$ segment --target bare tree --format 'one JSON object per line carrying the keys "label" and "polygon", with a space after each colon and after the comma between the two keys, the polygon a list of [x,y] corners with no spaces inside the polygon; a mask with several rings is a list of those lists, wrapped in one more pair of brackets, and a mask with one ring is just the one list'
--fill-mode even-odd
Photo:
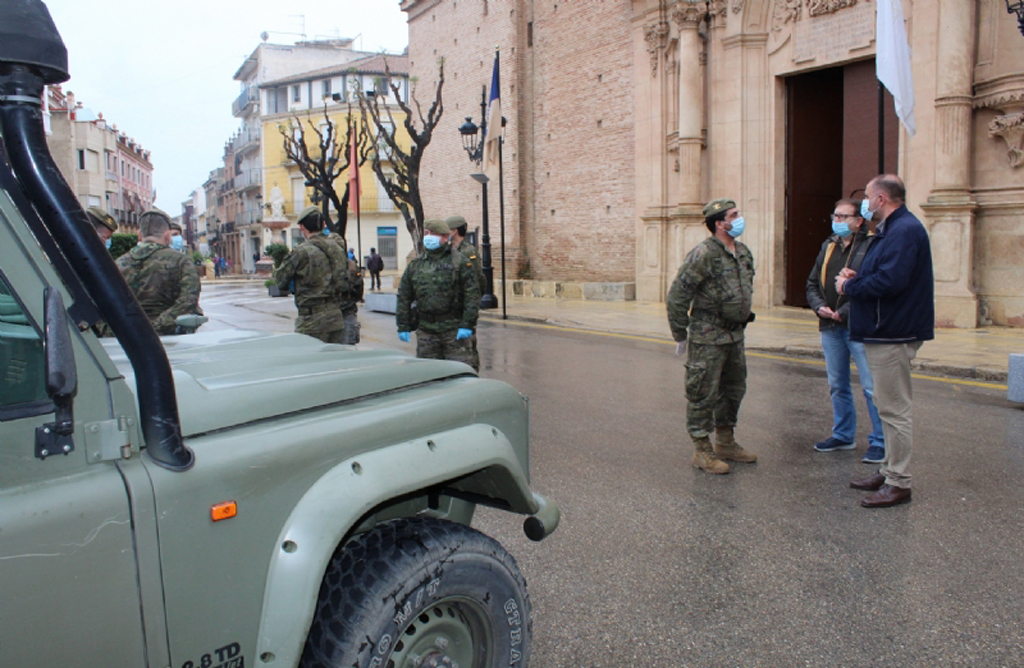
{"label": "bare tree", "polygon": [[[353,133],[357,132],[351,104],[348,109],[344,143],[337,142],[338,129],[329,117],[325,103],[323,129],[314,124],[311,117],[305,121],[317,136],[318,150],[311,153],[307,144],[303,124],[297,116],[288,124],[280,124],[278,128],[284,140],[283,146],[287,156],[298,168],[304,177],[307,184],[312,186],[315,192],[314,201],[323,203],[326,222],[329,229],[345,238],[347,225],[347,208],[350,194],[347,180],[340,198],[334,184],[339,175],[350,167],[351,158],[349,149]],[[366,124],[358,130],[357,144],[358,164],[352,167],[356,170],[368,160],[367,146],[371,142]],[[327,202],[333,205],[337,214],[337,222],[333,221],[327,213]]]}
{"label": "bare tree", "polygon": [[[413,87],[411,97],[416,114],[402,97],[400,82],[394,82],[385,56],[385,76],[382,83],[390,91],[404,115],[403,125],[410,139],[410,148],[406,152],[398,143],[394,129],[396,125],[391,106],[387,102],[387,96],[376,90],[372,96],[357,92],[360,108],[364,119],[363,128],[371,124],[376,130],[375,142],[367,144],[366,150],[374,172],[386,193],[402,214],[417,251],[421,253],[424,216],[419,177],[423,153],[432,139],[432,133],[443,115],[442,91],[444,80],[444,59],[438,60],[438,77],[434,98],[425,117]],[[394,173],[392,179],[384,171],[384,164],[389,163]]]}

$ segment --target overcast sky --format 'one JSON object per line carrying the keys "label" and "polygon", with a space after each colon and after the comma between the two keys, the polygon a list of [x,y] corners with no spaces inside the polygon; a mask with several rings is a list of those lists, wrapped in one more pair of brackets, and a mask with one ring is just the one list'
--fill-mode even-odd
{"label": "overcast sky", "polygon": [[304,31],[308,39],[338,36],[356,38],[355,48],[367,51],[402,52],[409,42],[406,20],[397,0],[180,0],[165,2],[139,0],[44,0],[68,49],[71,78],[63,90],[75,92],[76,99],[151,151],[158,207],[174,215],[181,213],[181,202],[205,182],[211,170],[222,165],[223,145],[240,124],[231,114],[231,104],[240,92],[240,83],[231,78],[261,41],[260,34],[267,30],[270,43],[293,44]]}

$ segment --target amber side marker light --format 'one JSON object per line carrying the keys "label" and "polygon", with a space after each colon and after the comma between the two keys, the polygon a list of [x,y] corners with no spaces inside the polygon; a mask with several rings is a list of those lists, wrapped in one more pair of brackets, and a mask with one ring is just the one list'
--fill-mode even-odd
{"label": "amber side marker light", "polygon": [[233,501],[228,501],[211,506],[211,519],[215,522],[235,517],[237,514],[237,504]]}

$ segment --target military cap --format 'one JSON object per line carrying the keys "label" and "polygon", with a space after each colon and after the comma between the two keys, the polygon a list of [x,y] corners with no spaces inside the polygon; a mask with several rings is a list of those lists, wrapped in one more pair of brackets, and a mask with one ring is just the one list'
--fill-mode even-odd
{"label": "military cap", "polygon": [[159,209],[154,207],[145,211],[141,214],[140,219],[149,216],[153,216],[162,217],[166,222],[169,228],[173,224],[170,216],[165,212]]}
{"label": "military cap", "polygon": [[170,229],[178,231],[179,233],[183,233],[183,227],[179,222],[172,220],[169,225]]}
{"label": "military cap", "polygon": [[308,206],[300,212],[297,219],[297,223],[301,224],[305,219],[313,215],[321,216],[321,212],[320,208],[316,206]]}
{"label": "military cap", "polygon": [[436,235],[449,235],[451,231],[447,223],[443,220],[438,218],[428,219],[424,222],[424,230]]}
{"label": "military cap", "polygon": [[452,231],[458,228],[468,224],[466,220],[463,216],[459,215],[454,215],[447,218],[445,222]]}
{"label": "military cap", "polygon": [[113,232],[117,232],[117,224],[115,220],[110,214],[99,207],[95,206],[92,206],[87,209],[87,213],[94,226],[99,225],[105,227]]}
{"label": "military cap", "polygon": [[728,210],[737,206],[734,200],[726,198],[720,198],[712,201],[705,205],[703,209],[703,214],[705,218],[709,218],[717,214]]}

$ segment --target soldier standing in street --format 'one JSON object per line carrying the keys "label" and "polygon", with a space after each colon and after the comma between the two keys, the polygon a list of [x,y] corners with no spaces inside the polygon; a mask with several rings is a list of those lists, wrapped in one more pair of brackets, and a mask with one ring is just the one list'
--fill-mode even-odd
{"label": "soldier standing in street", "polygon": [[[486,282],[477,248],[466,239],[468,224],[464,217],[459,214],[446,219],[446,223],[451,231],[449,242],[455,249],[461,253],[471,262],[478,284],[482,296],[486,289]],[[476,334],[474,333],[469,340],[472,351],[473,367],[478,371],[480,366]]]}
{"label": "soldier standing in street", "polygon": [[180,223],[172,220],[170,225],[171,229],[170,249],[180,252],[184,252],[184,246],[183,229]]}
{"label": "soldier standing in street", "polygon": [[280,290],[287,290],[294,280],[295,303],[298,311],[295,327],[296,332],[312,336],[326,343],[343,343],[345,325],[340,306],[342,295],[347,286],[347,259],[341,247],[323,235],[324,224],[319,207],[309,206],[300,213],[298,219],[299,229],[306,241],[296,246],[274,271],[274,280]]}
{"label": "soldier standing in street", "polygon": [[203,314],[198,305],[201,287],[199,276],[193,263],[183,254],[169,248],[172,234],[171,219],[166,213],[157,209],[152,209],[143,213],[138,220],[142,241],[131,250],[118,258],[116,264],[158,334],[166,335],[178,333],[176,318],[181,315]]}
{"label": "soldier standing in street", "polygon": [[[754,270],[753,257],[747,246],[736,240],[744,230],[744,222],[733,199],[717,199],[704,206],[705,224],[713,235],[694,248],[686,257],[669,291],[667,305],[669,324],[677,344],[677,354],[688,352],[686,367],[687,429],[695,445],[694,467],[716,474],[729,473],[729,466],[724,460],[753,463],[757,456],[745,450],[734,440],[734,431],[741,402],[746,390],[746,369],[744,343],[744,328],[754,317],[751,311]],[[713,429],[715,433],[714,447],[709,437]]]}
{"label": "soldier standing in street", "polygon": [[110,214],[99,207],[94,206],[87,208],[87,213],[91,223],[98,236],[103,240],[108,251],[111,246],[111,239],[113,235],[117,230],[117,225],[115,220]]}
{"label": "soldier standing in street", "polygon": [[363,299],[364,283],[361,270],[355,261],[349,257],[346,240],[340,234],[333,232],[327,237],[338,245],[346,256],[348,273],[346,286],[343,291],[340,306],[345,321],[345,332],[342,343],[354,345],[360,342],[360,325],[357,318],[358,310],[358,302]]}
{"label": "soldier standing in street", "polygon": [[407,343],[410,339],[410,332],[417,329],[417,357],[460,361],[470,365],[477,371],[469,341],[475,330],[479,311],[480,293],[478,284],[471,262],[448,243],[450,231],[444,220],[430,219],[424,222],[424,253],[410,262],[400,281],[396,319],[399,338]]}

